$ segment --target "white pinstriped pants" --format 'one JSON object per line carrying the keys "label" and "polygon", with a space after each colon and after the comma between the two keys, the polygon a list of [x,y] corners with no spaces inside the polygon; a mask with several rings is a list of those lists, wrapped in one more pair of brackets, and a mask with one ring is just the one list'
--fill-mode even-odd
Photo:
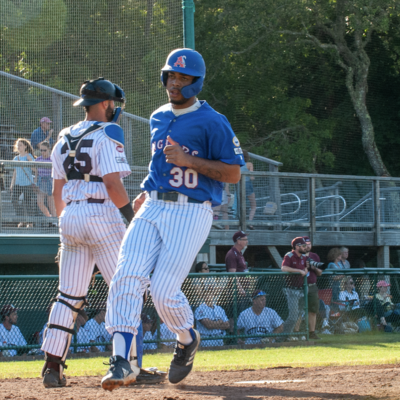
{"label": "white pinstriped pants", "polygon": [[[59,281],[59,291],[72,296],[86,296],[95,264],[97,265],[105,281],[109,285],[116,268],[119,250],[126,228],[119,211],[111,200],[106,200],[104,204],[89,204],[85,201],[73,202],[65,208],[59,219],[61,242]],[[64,352],[68,333],[58,329],[48,329],[41,350],[57,356],[62,356]],[[57,301],[52,308],[49,318],[50,323],[70,328],[73,323],[72,310]],[[74,306],[80,301],[59,297]]]}
{"label": "white pinstriped pants", "polygon": [[137,334],[143,302],[143,293],[149,274],[153,271],[150,288],[153,301],[159,315],[172,332],[178,333],[188,329],[193,325],[193,313],[185,296],[181,290],[181,285],[188,274],[195,258],[208,236],[212,223],[212,211],[210,202],[198,203],[187,203],[187,197],[180,194],[177,202],[166,202],[148,197],[131,223],[126,233],[122,243],[116,272],[111,282],[107,306],[106,323],[106,328],[111,335],[116,331]]}

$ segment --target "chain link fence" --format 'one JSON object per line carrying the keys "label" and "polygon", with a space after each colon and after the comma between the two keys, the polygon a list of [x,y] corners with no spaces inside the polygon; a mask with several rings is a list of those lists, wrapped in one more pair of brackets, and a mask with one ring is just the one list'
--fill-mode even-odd
{"label": "chain link fence", "polygon": [[[241,344],[256,344],[307,340],[309,331],[308,320],[308,297],[309,286],[294,287],[294,274],[271,271],[272,272],[234,274],[224,273],[190,274],[182,287],[195,316],[195,325],[202,337],[202,347],[219,347]],[[368,332],[374,330],[400,332],[400,269],[364,269],[358,270],[325,271],[317,281],[319,305],[316,321],[316,332],[328,335]],[[0,299],[2,323],[0,327],[0,350],[3,356],[12,356],[24,354],[40,354],[40,348],[52,301],[57,296],[58,276],[2,276],[0,280]],[[86,309],[86,315],[77,317],[76,328],[77,332],[71,346],[71,351],[80,353],[106,351],[111,339],[104,326],[105,307],[108,289],[101,276],[96,276],[89,287],[88,294],[89,305]],[[154,350],[173,346],[176,340],[175,335],[169,331],[156,312],[150,295],[144,305],[142,315],[145,350]]]}

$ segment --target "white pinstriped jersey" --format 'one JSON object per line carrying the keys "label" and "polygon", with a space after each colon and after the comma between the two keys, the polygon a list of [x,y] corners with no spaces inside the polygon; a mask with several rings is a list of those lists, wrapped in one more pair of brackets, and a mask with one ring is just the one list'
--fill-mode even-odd
{"label": "white pinstriped jersey", "polygon": [[[127,176],[132,172],[126,158],[124,148],[106,136],[102,128],[88,134],[81,143],[80,147],[81,159],[80,161],[75,158],[75,166],[78,162],[82,168],[86,168],[85,173],[101,177],[111,173],[119,172],[122,179]],[[82,180],[70,180],[63,186],[62,198],[65,203],[91,198],[96,199],[109,199],[105,184],[101,182],[86,182]],[[63,164],[69,154],[69,151],[64,134],[68,132],[68,127],[60,133],[60,138],[52,152],[51,158],[53,166],[52,175],[53,179],[64,179],[66,174]],[[97,121],[82,121],[70,128],[71,135],[72,137],[81,135],[84,131]]]}

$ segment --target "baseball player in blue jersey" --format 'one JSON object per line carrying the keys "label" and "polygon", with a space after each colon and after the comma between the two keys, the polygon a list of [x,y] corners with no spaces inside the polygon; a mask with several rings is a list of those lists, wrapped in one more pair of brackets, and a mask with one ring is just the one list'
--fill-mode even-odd
{"label": "baseball player in blue jersey", "polygon": [[110,369],[102,380],[102,387],[108,391],[127,384],[135,377],[135,371],[130,368],[130,354],[139,323],[142,306],[142,295],[148,275],[153,272],[150,288],[152,298],[158,313],[169,329],[177,335],[177,343],[169,371],[169,382],[178,384],[190,373],[200,340],[200,334],[192,328],[194,320],[192,311],[180,287],[188,274],[195,258],[208,235],[213,219],[212,207],[221,204],[223,182],[236,183],[240,180],[240,167],[244,162],[239,142],[226,118],[217,112],[204,101],[199,101],[196,97],[201,90],[205,76],[205,64],[201,55],[192,49],[177,49],[170,53],[161,73],[161,81],[167,91],[169,103],[161,107],[152,114],[150,121],[152,158],[149,167],[149,173],[142,183],[143,194],[134,201],[135,217],[128,229],[122,243],[116,272],[111,282],[107,306],[106,328],[113,337],[113,355],[110,360]]}
{"label": "baseball player in blue jersey", "polygon": [[119,211],[131,222],[133,215],[133,210],[121,179],[129,175],[131,171],[125,156],[123,130],[113,120],[116,102],[125,103],[124,93],[118,86],[106,80],[101,78],[91,81],[86,81],[81,88],[81,99],[73,104],[85,107],[86,119],[62,131],[51,155],[52,162],[53,192],[56,210],[59,221],[61,246],[59,257],[59,294],[49,316],[49,322],[45,332],[42,349],[45,353],[45,362],[42,373],[44,387],[65,387],[66,381],[63,372],[76,318],[79,311],[85,307],[87,292],[95,263],[97,265],[105,281],[109,284],[116,268],[120,245],[126,229]]}

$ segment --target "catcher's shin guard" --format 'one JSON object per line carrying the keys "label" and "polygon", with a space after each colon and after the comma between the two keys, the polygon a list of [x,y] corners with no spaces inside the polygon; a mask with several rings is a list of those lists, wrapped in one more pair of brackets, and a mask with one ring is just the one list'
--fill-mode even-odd
{"label": "catcher's shin guard", "polygon": [[52,301],[58,302],[67,307],[71,310],[72,315],[73,319],[72,323],[69,327],[48,323],[44,333],[44,339],[46,336],[48,329],[56,329],[64,331],[68,333],[63,353],[61,358],[52,356],[45,352],[45,363],[42,370],[41,376],[43,377],[46,370],[49,362],[59,364],[59,376],[61,381],[63,378],[63,371],[68,367],[65,363],[66,358],[71,344],[72,336],[76,333],[74,329],[75,322],[78,314],[86,305],[88,305],[86,296],[78,296],[80,297],[73,296],[60,292],[61,296],[67,299],[74,300],[80,300],[73,306],[67,301],[59,297],[59,296]]}

